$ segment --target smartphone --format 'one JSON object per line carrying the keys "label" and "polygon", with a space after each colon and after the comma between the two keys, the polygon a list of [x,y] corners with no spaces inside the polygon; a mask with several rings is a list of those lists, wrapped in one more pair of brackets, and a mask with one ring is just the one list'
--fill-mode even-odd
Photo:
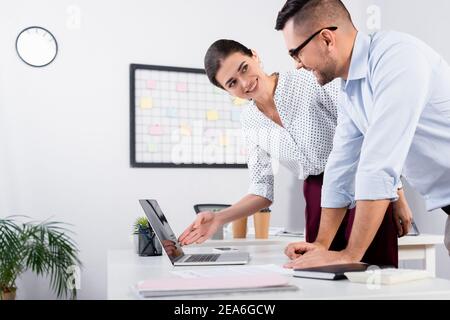
{"label": "smartphone", "polygon": [[408,236],[419,236],[420,234],[420,232],[417,226],[414,221],[411,222],[412,226],[412,227],[410,231],[407,235]]}

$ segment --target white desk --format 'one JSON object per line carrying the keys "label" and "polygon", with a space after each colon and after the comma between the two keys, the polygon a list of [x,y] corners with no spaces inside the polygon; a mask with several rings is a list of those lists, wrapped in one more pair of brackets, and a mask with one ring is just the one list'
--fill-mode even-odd
{"label": "white desk", "polygon": [[424,234],[417,236],[408,236],[399,238],[399,260],[424,260],[424,269],[431,273],[434,277],[436,273],[436,245],[443,245],[444,241],[444,235],[434,235]]}
{"label": "white desk", "polygon": [[[444,241],[444,236],[442,235],[422,234],[418,236],[406,236],[399,239],[399,261],[412,260],[424,260],[424,269],[434,276],[436,275],[436,245],[442,245]],[[219,246],[250,245],[267,243],[273,244],[286,245],[291,242],[304,241],[303,237],[272,236],[267,240],[260,240],[254,239],[254,236],[250,236],[246,239],[236,239],[214,240],[210,240],[200,246],[214,247]]]}
{"label": "white desk", "polygon": [[[269,300],[352,299],[450,299],[450,281],[436,278],[415,281],[402,284],[387,286],[381,286],[376,289],[371,289],[364,284],[351,283],[347,280],[333,281],[314,280],[297,278],[287,276],[291,284],[297,285],[301,290],[293,292],[275,292],[224,294],[219,294],[204,296],[182,296],[169,299],[204,299]],[[171,270],[182,268],[192,269],[205,267],[173,267],[166,256],[150,257],[140,257],[131,250],[112,250],[108,251],[107,268],[107,293],[108,299],[136,299],[131,290],[131,286],[141,280],[171,276]],[[269,240],[251,244],[243,244],[239,246],[241,250],[250,252],[252,265],[275,264],[280,265],[287,261],[283,251],[285,245]],[[201,251],[211,252],[211,241],[202,248],[197,247],[189,248],[188,252],[196,252]],[[233,245],[239,245],[234,241]]]}

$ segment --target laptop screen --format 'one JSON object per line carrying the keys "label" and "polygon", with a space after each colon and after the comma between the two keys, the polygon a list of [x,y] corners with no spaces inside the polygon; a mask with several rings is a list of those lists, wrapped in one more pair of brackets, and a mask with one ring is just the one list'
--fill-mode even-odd
{"label": "laptop screen", "polygon": [[172,263],[174,263],[179,257],[185,255],[179,243],[177,238],[171,228],[168,222],[158,204],[156,200],[139,200],[139,201],[145,212],[151,226]]}

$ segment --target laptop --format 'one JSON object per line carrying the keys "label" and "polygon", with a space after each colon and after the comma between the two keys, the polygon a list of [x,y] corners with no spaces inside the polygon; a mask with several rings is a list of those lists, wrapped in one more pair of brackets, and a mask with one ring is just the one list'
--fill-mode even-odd
{"label": "laptop", "polygon": [[148,219],[150,224],[171,262],[175,266],[186,266],[209,265],[239,265],[249,263],[249,254],[244,252],[237,252],[218,254],[185,254],[178,241],[178,237],[176,237],[163,213],[156,200],[139,200],[140,203]]}

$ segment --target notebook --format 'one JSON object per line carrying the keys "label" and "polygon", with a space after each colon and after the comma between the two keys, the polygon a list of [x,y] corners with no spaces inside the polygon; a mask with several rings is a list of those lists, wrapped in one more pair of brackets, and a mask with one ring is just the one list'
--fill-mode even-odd
{"label": "notebook", "polygon": [[294,277],[307,278],[315,279],[332,280],[338,280],[346,278],[345,273],[348,272],[364,271],[368,268],[369,264],[359,263],[354,263],[352,264],[346,264],[332,265],[316,267],[309,268],[295,269],[293,273]]}
{"label": "notebook", "polygon": [[406,282],[423,279],[430,278],[433,276],[430,273],[424,270],[400,269],[386,268],[388,269],[375,269],[367,270],[364,272],[346,272],[345,275],[351,282],[361,283],[365,283],[389,285]]}
{"label": "notebook", "polygon": [[177,296],[190,295],[224,293],[247,292],[252,291],[256,292],[261,291],[295,291],[299,288],[288,284],[288,278],[278,274],[272,273],[265,274],[230,276],[225,276],[212,278],[208,277],[202,278],[189,278],[171,277],[148,280],[139,282],[133,289],[141,298],[157,297]]}

